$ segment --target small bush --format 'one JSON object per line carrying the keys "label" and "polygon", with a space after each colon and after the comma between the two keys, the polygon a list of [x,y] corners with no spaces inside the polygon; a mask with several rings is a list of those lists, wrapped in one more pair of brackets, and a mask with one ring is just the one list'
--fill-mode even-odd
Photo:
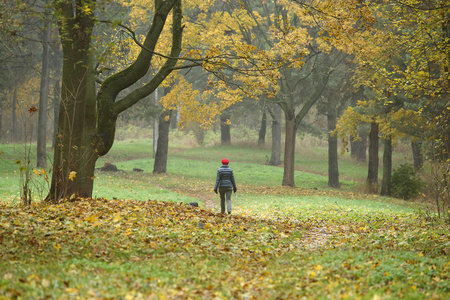
{"label": "small bush", "polygon": [[412,165],[408,164],[402,164],[394,170],[391,180],[391,192],[393,197],[405,199],[410,199],[418,196],[425,183],[419,178]]}

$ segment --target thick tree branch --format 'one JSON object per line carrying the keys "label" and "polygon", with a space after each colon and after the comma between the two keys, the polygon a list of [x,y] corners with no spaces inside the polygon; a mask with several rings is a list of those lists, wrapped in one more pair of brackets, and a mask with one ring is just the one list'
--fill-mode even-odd
{"label": "thick tree branch", "polygon": [[182,17],[181,0],[177,0],[173,8],[173,22],[172,45],[170,56],[165,63],[151,81],[146,84],[142,87],[137,89],[119,101],[114,103],[113,112],[117,115],[135,104],[141,99],[152,93],[173,70],[178,60],[178,57],[181,51],[183,26],[181,25]]}
{"label": "thick tree branch", "polygon": [[143,77],[147,72],[150,66],[154,52],[153,52],[155,48],[165,24],[168,14],[179,0],[166,0],[160,4],[157,8],[150,30],[149,30],[143,45],[144,49],[143,48],[134,63],[124,70],[107,78],[102,86],[100,93],[107,93],[110,95],[106,98],[113,102],[119,92],[135,83]]}

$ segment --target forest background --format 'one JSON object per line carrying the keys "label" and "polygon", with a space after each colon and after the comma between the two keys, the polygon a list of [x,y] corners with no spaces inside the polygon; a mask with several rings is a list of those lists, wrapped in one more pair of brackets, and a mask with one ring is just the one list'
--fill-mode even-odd
{"label": "forest background", "polygon": [[[450,8],[446,1],[429,2],[403,1],[372,3],[361,1],[125,1],[1,1],[2,63],[0,67],[0,134],[2,157],[17,166],[16,178],[20,183],[19,191],[6,195],[2,205],[10,212],[2,227],[12,231],[14,210],[8,205],[20,203],[31,207],[45,199],[47,209],[68,201],[83,201],[92,197],[100,168],[109,156],[120,163],[121,158],[113,155],[113,143],[131,138],[141,139],[134,146],[153,147],[148,153],[152,158],[155,185],[162,185],[171,154],[196,144],[195,151],[205,157],[227,154],[219,150],[236,151],[231,145],[265,151],[263,160],[244,155],[244,162],[254,161],[282,169],[282,174],[274,170],[270,183],[248,179],[244,193],[250,190],[248,184],[274,186],[273,181],[284,187],[299,187],[300,191],[284,189],[275,192],[292,196],[319,190],[335,195],[333,191],[410,198],[425,204],[424,222],[431,222],[433,237],[424,236],[438,244],[426,244],[419,253],[430,253],[438,270],[431,275],[437,297],[444,291],[439,283],[447,274],[448,265],[442,264],[440,255],[448,255],[448,232],[442,231],[449,218],[448,159],[449,139],[448,71],[449,65]],[[298,164],[299,144],[303,155],[314,161],[304,150],[325,153],[314,166],[306,167]],[[325,185],[322,179],[306,183],[307,174],[298,174],[299,169],[326,176]],[[358,165],[358,176],[348,176],[348,163]],[[214,224],[202,220],[194,226],[213,230]],[[329,289],[333,292],[348,293],[348,289],[338,285]],[[84,220],[97,225],[98,218],[95,212]],[[182,147],[169,148],[169,136],[178,145],[187,140]],[[7,282],[20,278],[8,272],[3,278]],[[358,232],[366,233],[365,221],[358,223]],[[314,277],[323,269],[320,263],[313,267]],[[358,294],[371,297],[379,293],[365,291]],[[33,239],[41,252],[44,248],[42,241]],[[59,254],[61,243],[56,242],[51,245]],[[10,295],[21,290],[18,286],[7,291]],[[45,289],[51,285],[39,278],[39,282]],[[205,208],[211,208],[211,203],[203,196]],[[133,146],[125,149],[133,156]],[[399,295],[406,291],[406,286],[399,289]],[[285,234],[293,238],[292,232],[285,230]],[[192,172],[180,165],[178,169]],[[4,183],[12,186],[9,178]]]}

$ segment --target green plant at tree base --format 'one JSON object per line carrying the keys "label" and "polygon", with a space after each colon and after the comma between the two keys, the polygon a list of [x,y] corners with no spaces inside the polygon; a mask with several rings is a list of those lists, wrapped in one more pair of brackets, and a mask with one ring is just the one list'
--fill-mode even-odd
{"label": "green plant at tree base", "polygon": [[412,165],[408,164],[402,164],[394,170],[391,180],[391,188],[392,196],[399,198],[405,199],[410,199],[418,196],[424,185],[424,183],[415,171]]}

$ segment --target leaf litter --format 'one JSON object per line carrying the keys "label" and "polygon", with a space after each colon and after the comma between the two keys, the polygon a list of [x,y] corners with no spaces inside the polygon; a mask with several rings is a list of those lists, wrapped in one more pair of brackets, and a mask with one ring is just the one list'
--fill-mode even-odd
{"label": "leaf litter", "polygon": [[[55,298],[80,298],[169,299],[222,299],[297,298],[314,299],[319,296],[330,299],[343,298],[384,298],[383,293],[395,295],[394,298],[421,292],[436,300],[449,294],[448,282],[450,265],[448,261],[449,237],[448,227],[429,223],[419,218],[414,220],[408,215],[394,217],[382,214],[361,217],[352,221],[353,215],[343,221],[302,219],[295,215],[278,213],[270,218],[259,218],[254,215],[224,215],[181,203],[155,201],[111,200],[101,199],[82,199],[57,205],[37,204],[27,207],[1,206],[0,225],[0,254],[2,258],[1,269],[5,270],[0,279],[0,294],[8,298],[41,296]],[[44,270],[50,265],[57,270],[51,274]],[[401,252],[404,259],[395,258]],[[94,284],[95,278],[103,284]]]}

